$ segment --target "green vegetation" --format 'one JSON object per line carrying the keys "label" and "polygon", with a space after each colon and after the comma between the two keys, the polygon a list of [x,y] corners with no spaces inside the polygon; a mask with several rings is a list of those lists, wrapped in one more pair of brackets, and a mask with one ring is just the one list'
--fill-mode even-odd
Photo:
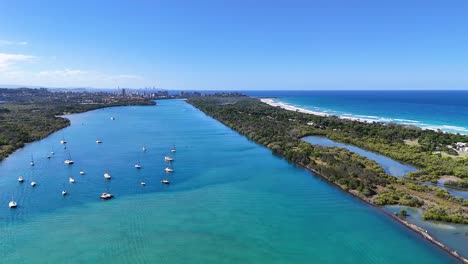
{"label": "green vegetation", "polygon": [[453,187],[457,188],[468,189],[468,179],[465,179],[463,180],[456,181],[452,180],[448,180],[444,182],[445,187],[446,186]]}
{"label": "green vegetation", "polygon": [[114,96],[108,93],[86,93],[64,92],[51,92],[45,89],[0,89],[0,131],[0,160],[2,160],[15,150],[24,146],[24,144],[43,138],[56,131],[69,125],[69,120],[58,116],[65,114],[83,112],[100,108],[113,106],[134,105],[151,105],[155,102],[139,97],[124,97]]}
{"label": "green vegetation", "polygon": [[[444,175],[453,175],[463,178],[468,178],[468,159],[456,159],[434,155],[433,151],[446,151],[446,146],[459,141],[468,142],[468,136],[450,134],[394,124],[368,123],[340,119],[336,117],[326,117],[290,111],[267,105],[254,98],[244,97],[195,97],[187,101],[209,115],[254,141],[271,149],[274,153],[311,170],[353,194],[369,202],[379,205],[397,204],[422,208],[425,212],[425,219],[429,219],[461,223],[468,223],[468,209],[464,200],[453,196],[437,187],[420,185],[419,182],[429,180],[434,181]],[[310,144],[300,139],[308,135],[322,135],[334,140],[359,146],[416,166],[421,168],[404,179],[398,179],[385,173],[381,167],[373,161],[344,149],[334,147],[330,148]]]}

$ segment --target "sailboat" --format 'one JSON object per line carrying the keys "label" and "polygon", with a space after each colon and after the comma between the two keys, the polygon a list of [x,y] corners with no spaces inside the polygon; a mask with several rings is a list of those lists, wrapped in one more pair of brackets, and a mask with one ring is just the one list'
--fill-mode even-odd
{"label": "sailboat", "polygon": [[102,194],[99,197],[100,199],[105,200],[112,199],[113,197],[114,196],[110,193],[109,192],[109,187],[107,183],[106,184],[107,190],[106,190],[107,192],[100,193]]}
{"label": "sailboat", "polygon": [[80,175],[85,175],[85,171],[81,170],[80,169],[80,173],[79,171]]}
{"label": "sailboat", "polygon": [[167,171],[165,174],[166,177],[161,180],[161,183],[164,184],[170,184],[170,182],[167,177]]}
{"label": "sailboat", "polygon": [[33,187],[37,186],[36,185],[36,182],[34,181],[33,181],[29,184]]}
{"label": "sailboat", "polygon": [[66,142],[64,135],[63,137],[60,141],[60,144],[67,144],[67,140]]}
{"label": "sailboat", "polygon": [[174,159],[168,156],[165,156],[164,160],[167,162],[172,162]]}
{"label": "sailboat", "polygon": [[32,153],[31,156],[31,160],[30,165],[33,166],[35,165]]}
{"label": "sailboat", "polygon": [[74,164],[74,161],[72,160],[70,152],[68,150],[68,158],[63,162],[68,165]]}
{"label": "sailboat", "polygon": [[69,182],[73,184],[74,182],[75,184],[75,179],[73,177],[69,177]]}
{"label": "sailboat", "polygon": [[15,202],[13,199],[12,197],[12,199],[9,203],[9,205],[8,203],[9,208],[16,208],[17,206],[16,200]]}
{"label": "sailboat", "polygon": [[173,168],[172,170],[170,163],[169,166],[165,168],[165,170],[167,173],[172,172],[174,172]]}
{"label": "sailboat", "polygon": [[133,166],[137,169],[141,169],[141,165],[139,161]]}
{"label": "sailboat", "polygon": [[143,153],[144,152],[147,150],[145,146],[143,146],[142,149]]}
{"label": "sailboat", "polygon": [[145,186],[147,184],[143,181],[142,180],[140,184],[143,186]]}
{"label": "sailboat", "polygon": [[110,180],[111,178],[111,177],[110,173],[106,172],[104,174],[104,178]]}
{"label": "sailboat", "polygon": [[174,144],[171,150],[172,153],[175,153],[176,151],[175,145]]}
{"label": "sailboat", "polygon": [[62,192],[62,196],[66,196],[68,194],[66,190],[63,190]]}
{"label": "sailboat", "polygon": [[115,120],[115,117],[112,117],[109,119],[114,120]]}
{"label": "sailboat", "polygon": [[98,139],[99,140],[96,140],[97,145],[98,144],[101,144],[102,142],[102,141]]}
{"label": "sailboat", "polygon": [[21,176],[18,177],[18,182],[23,183],[24,182],[24,178]]}

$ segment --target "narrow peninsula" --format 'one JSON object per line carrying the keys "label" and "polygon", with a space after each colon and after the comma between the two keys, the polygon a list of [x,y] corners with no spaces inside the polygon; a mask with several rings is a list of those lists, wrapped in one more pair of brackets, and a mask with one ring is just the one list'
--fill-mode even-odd
{"label": "narrow peninsula", "polygon": [[[244,96],[209,96],[189,98],[188,102],[208,115],[250,139],[269,148],[272,152],[308,169],[344,190],[375,206],[400,205],[422,208],[424,220],[432,220],[463,224],[468,224],[468,200],[453,196],[445,190],[425,183],[449,177],[453,180],[448,183],[462,185],[468,178],[468,159],[450,155],[450,144],[457,142],[468,142],[468,136],[421,129],[416,127],[387,123],[372,122],[373,123],[342,119],[335,116],[322,116],[275,107],[262,102],[258,99]],[[320,135],[336,141],[350,144],[373,151],[417,167],[417,171],[409,173],[402,178],[397,178],[388,174],[374,161],[342,148],[315,145],[305,142],[301,138],[311,135]],[[424,237],[463,261],[467,260],[434,239],[421,228],[405,221],[406,211],[393,217]]]}

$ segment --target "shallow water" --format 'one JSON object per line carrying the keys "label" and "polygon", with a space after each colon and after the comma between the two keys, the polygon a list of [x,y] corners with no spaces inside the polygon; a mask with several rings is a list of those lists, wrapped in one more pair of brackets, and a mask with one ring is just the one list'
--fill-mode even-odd
{"label": "shallow water", "polygon": [[[0,163],[0,263],[266,263],[405,263],[409,261],[425,263],[456,263],[453,258],[375,209],[344,193],[301,168],[296,167],[275,156],[268,150],[251,142],[181,100],[158,101],[158,106],[110,108],[69,116],[73,125],[41,141],[30,144]],[[171,186],[164,186],[159,182],[163,177],[164,157],[174,143],[177,148],[174,165],[175,173],[170,176]],[[70,167],[62,163],[67,155],[59,142],[63,135],[69,141],[68,149],[76,163]],[[97,195],[106,190],[117,196],[114,200],[100,202]],[[12,195],[18,201],[19,207],[13,211],[6,206]],[[108,170],[114,177],[107,183],[102,176]],[[32,169],[28,164],[32,153],[37,165]],[[27,181],[20,185],[16,179],[22,173]],[[60,193],[64,187],[69,191],[69,196],[63,198]],[[73,186],[67,182],[71,174],[77,180]],[[133,166],[139,160],[144,168],[138,171]],[[51,151],[56,153],[49,161],[44,157]],[[31,180],[39,182],[35,189],[28,185]],[[87,175],[79,175],[80,169],[86,170]],[[145,152],[140,151],[143,144],[149,149]],[[147,183],[146,187],[139,186],[142,179]],[[94,142],[98,138],[104,142],[99,145]]]}
{"label": "shallow water", "polygon": [[375,161],[382,167],[387,174],[397,177],[402,177],[406,174],[413,171],[417,170],[415,167],[409,166],[382,155],[369,151],[360,148],[355,146],[334,141],[322,136],[308,136],[303,138],[304,141],[314,144],[329,147],[335,147],[344,148]]}

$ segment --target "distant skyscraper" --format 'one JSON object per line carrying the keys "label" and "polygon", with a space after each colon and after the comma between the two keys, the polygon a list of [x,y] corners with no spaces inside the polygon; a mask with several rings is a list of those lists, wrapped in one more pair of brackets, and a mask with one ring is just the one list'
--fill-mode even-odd
{"label": "distant skyscraper", "polygon": [[121,95],[124,96],[126,95],[126,91],[125,88],[122,88],[122,90]]}

